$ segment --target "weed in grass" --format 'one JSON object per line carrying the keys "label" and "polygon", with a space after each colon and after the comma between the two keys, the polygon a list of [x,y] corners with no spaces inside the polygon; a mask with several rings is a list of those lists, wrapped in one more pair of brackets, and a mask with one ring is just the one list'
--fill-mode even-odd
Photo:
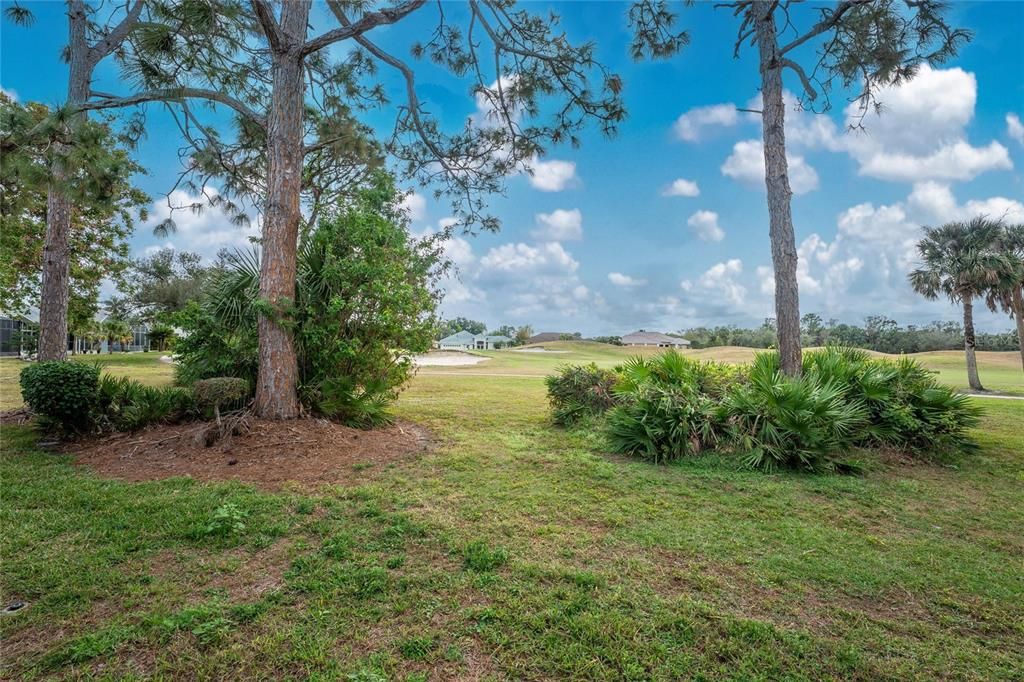
{"label": "weed in grass", "polygon": [[324,555],[330,558],[338,560],[343,560],[347,559],[351,556],[353,543],[351,536],[344,533],[340,533],[333,536],[324,542],[321,550]]}
{"label": "weed in grass", "polygon": [[388,558],[386,565],[388,569],[396,569],[400,568],[404,565],[406,561],[406,557],[403,555],[399,555]]}
{"label": "weed in grass", "polygon": [[464,564],[469,569],[479,572],[489,572],[504,565],[508,559],[507,551],[503,548],[491,549],[485,540],[475,540],[466,545],[463,552]]}
{"label": "weed in grass", "polygon": [[248,512],[232,502],[227,502],[216,509],[212,514],[203,530],[203,535],[215,537],[228,537],[240,534],[246,529],[245,521],[249,516]]}
{"label": "weed in grass", "polygon": [[406,639],[398,643],[398,648],[402,656],[408,660],[423,661],[437,648],[438,644],[436,637],[432,636],[418,636]]}
{"label": "weed in grass", "polygon": [[369,566],[367,567],[352,567],[346,577],[346,581],[356,596],[364,598],[380,595],[387,591],[390,579],[386,570],[379,566]]}
{"label": "weed in grass", "polygon": [[217,643],[223,640],[231,631],[234,627],[235,623],[229,619],[224,617],[216,617],[209,620],[201,622],[192,628],[191,632],[203,646],[209,646]]}
{"label": "weed in grass", "polygon": [[389,682],[388,677],[382,673],[372,669],[366,668],[362,668],[345,676],[348,682]]}
{"label": "weed in grass", "polygon": [[116,624],[99,629],[95,632],[86,634],[74,639],[43,660],[43,667],[47,669],[54,669],[67,665],[77,664],[110,654],[118,647],[138,637],[140,633],[137,628],[122,624]]}

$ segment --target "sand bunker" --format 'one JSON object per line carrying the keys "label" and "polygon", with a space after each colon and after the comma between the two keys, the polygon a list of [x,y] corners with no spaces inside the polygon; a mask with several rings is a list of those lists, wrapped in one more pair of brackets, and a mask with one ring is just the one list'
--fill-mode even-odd
{"label": "sand bunker", "polygon": [[474,365],[489,360],[490,358],[463,353],[434,353],[416,356],[412,359],[417,366],[463,366]]}

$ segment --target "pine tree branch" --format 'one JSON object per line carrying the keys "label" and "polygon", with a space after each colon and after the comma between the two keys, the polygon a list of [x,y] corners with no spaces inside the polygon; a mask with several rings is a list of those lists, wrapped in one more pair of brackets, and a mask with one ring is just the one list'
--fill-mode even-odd
{"label": "pine tree branch", "polygon": [[252,7],[259,23],[267,39],[272,52],[275,53],[280,53],[285,51],[284,38],[281,28],[274,16],[273,10],[265,0],[251,0]]}
{"label": "pine tree branch", "polygon": [[817,97],[817,93],[805,71],[799,64],[788,59],[784,58],[780,60],[780,65],[793,71],[799,77],[809,100],[814,101]]}
{"label": "pine tree branch", "polygon": [[138,24],[144,5],[144,0],[137,0],[120,23],[116,26],[101,40],[89,49],[89,62],[94,65],[115,50],[123,43],[127,36]]}
{"label": "pine tree branch", "polygon": [[[418,135],[427,147],[431,151],[446,170],[453,171],[447,164],[446,156],[436,145],[434,140],[427,134],[420,116],[420,105],[415,87],[415,76],[411,68],[401,60],[386,52],[363,35],[359,34],[353,36],[355,41],[377,58],[401,72],[405,80],[408,108]],[[352,26],[338,0],[328,0],[329,7],[343,27]]]}
{"label": "pine tree branch", "polygon": [[359,36],[377,26],[387,24],[393,24],[424,5],[427,0],[410,0],[397,6],[365,14],[355,21],[327,32],[305,43],[302,47],[301,52],[304,56],[315,52],[333,43]]}
{"label": "pine tree branch", "polygon": [[828,17],[819,22],[806,33],[779,49],[778,55],[782,56],[817,36],[822,34],[838,25],[842,19],[843,15],[852,9],[860,5],[868,4],[872,0],[843,0]]}
{"label": "pine tree branch", "polygon": [[75,108],[80,111],[99,110],[124,107],[154,101],[175,101],[187,99],[203,99],[224,104],[262,127],[266,128],[265,118],[240,101],[222,92],[203,88],[185,87],[150,90],[123,97],[113,97],[107,94],[92,92],[91,96],[103,97],[102,99],[83,103]]}

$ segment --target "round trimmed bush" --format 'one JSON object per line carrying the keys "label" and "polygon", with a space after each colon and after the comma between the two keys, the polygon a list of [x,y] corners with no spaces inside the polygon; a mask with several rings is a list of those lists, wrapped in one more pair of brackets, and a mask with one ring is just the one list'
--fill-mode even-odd
{"label": "round trimmed bush", "polygon": [[230,377],[215,377],[213,378],[196,381],[193,386],[193,395],[199,407],[207,407],[218,409],[222,406],[239,403],[249,396],[249,384],[245,379]]}
{"label": "round trimmed bush", "polygon": [[22,370],[19,381],[23,398],[33,411],[68,432],[78,432],[89,428],[96,401],[100,370],[98,366],[66,361],[45,361],[30,365]]}

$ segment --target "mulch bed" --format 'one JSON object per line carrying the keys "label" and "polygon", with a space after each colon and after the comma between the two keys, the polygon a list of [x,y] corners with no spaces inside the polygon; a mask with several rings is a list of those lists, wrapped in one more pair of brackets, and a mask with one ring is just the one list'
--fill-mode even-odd
{"label": "mulch bed", "polygon": [[206,423],[196,423],[151,427],[139,432],[109,435],[66,444],[62,449],[75,457],[75,464],[90,468],[103,477],[137,482],[184,476],[202,480],[236,480],[253,484],[264,489],[277,490],[292,482],[304,487],[314,487],[325,484],[358,484],[373,477],[373,472],[387,464],[409,458],[428,449],[432,440],[426,429],[410,422],[399,422],[389,427],[366,431],[347,427],[322,419],[301,419],[288,421],[252,420],[248,431],[209,447],[205,446],[201,435]]}

